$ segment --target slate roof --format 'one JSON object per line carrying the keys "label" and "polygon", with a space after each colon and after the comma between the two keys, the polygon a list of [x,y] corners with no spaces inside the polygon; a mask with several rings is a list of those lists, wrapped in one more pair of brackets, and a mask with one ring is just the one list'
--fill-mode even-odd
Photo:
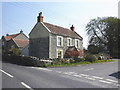
{"label": "slate roof", "polygon": [[55,25],[44,22],[43,22],[46,27],[51,31],[51,33],[60,35],[72,37],[77,38],[83,39],[78,33],[69,29],[65,28]]}
{"label": "slate roof", "polygon": [[13,39],[13,40],[16,44],[18,47],[22,48],[26,46],[28,43],[29,45],[29,40],[23,40],[17,39]]}

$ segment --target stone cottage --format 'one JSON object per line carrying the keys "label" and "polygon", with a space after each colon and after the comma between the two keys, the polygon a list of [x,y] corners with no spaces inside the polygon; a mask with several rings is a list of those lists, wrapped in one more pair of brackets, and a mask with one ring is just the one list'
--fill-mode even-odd
{"label": "stone cottage", "polygon": [[30,56],[34,56],[40,58],[63,58],[66,50],[71,46],[75,46],[77,49],[78,50],[83,50],[83,41],[82,41],[83,39],[79,34],[75,32],[75,29],[73,25],[69,28],[71,29],[64,28],[59,26],[44,22],[43,19],[42,12],[40,12],[38,17],[37,18],[37,22],[35,26],[33,28],[29,34],[30,41],[29,42],[29,52]]}
{"label": "stone cottage", "polygon": [[24,47],[24,50],[26,46],[29,45],[29,38],[24,34],[22,30],[19,32],[20,33],[9,35],[10,34],[6,34],[6,36],[2,36],[2,40],[1,38],[2,42],[2,48],[4,52],[9,51],[13,48],[18,48],[24,56],[24,52],[25,54],[25,56],[27,52],[27,57],[29,55],[28,46],[25,53],[25,50],[23,53],[22,51]]}

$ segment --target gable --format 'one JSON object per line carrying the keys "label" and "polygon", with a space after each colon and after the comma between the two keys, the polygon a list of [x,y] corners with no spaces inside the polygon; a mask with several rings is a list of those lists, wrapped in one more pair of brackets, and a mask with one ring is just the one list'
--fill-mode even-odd
{"label": "gable", "polygon": [[43,25],[44,24],[40,22],[38,23],[34,26],[32,30],[29,34],[30,39],[31,38],[34,38],[47,37],[49,36],[49,30]]}
{"label": "gable", "polygon": [[21,33],[15,37],[14,38],[14,39],[25,40],[29,40],[27,36],[23,33]]}

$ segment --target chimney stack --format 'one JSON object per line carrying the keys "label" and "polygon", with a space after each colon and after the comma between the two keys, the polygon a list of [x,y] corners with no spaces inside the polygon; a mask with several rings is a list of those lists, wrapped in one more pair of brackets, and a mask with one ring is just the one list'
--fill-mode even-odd
{"label": "chimney stack", "polygon": [[37,18],[37,22],[43,22],[43,19],[42,12],[40,12],[38,17]]}
{"label": "chimney stack", "polygon": [[73,25],[69,28],[73,31],[74,31],[75,27]]}

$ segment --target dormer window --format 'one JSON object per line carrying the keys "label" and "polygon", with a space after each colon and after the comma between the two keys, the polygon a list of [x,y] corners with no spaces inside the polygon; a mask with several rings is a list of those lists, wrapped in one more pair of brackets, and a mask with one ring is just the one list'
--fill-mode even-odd
{"label": "dormer window", "polygon": [[57,46],[63,46],[63,37],[61,36],[57,36]]}

